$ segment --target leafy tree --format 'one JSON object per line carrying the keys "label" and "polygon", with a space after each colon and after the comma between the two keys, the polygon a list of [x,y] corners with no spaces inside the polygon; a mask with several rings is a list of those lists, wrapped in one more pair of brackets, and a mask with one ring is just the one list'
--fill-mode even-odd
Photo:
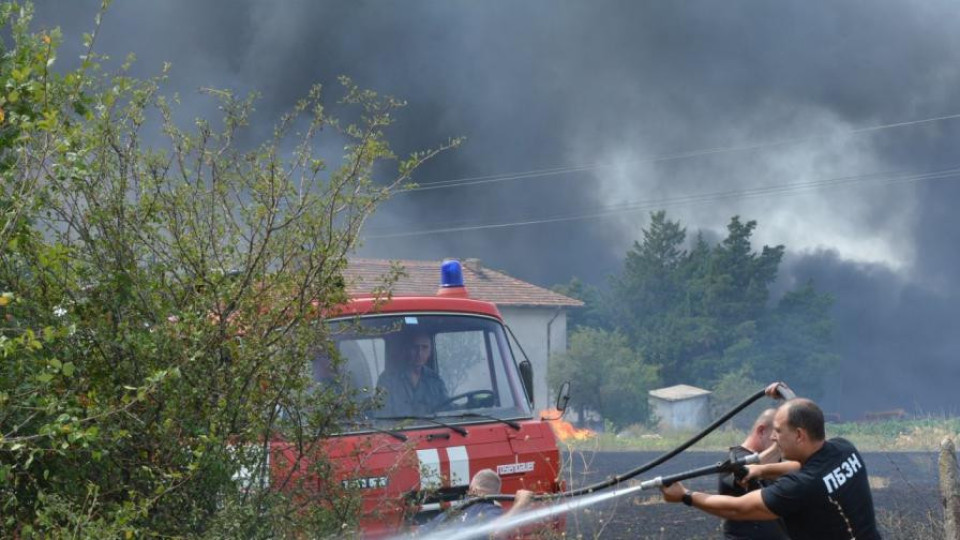
{"label": "leafy tree", "polygon": [[778,267],[784,253],[784,246],[769,247],[765,245],[760,254],[753,252],[750,239],[756,227],[756,221],[742,223],[738,216],[734,216],[728,225],[728,235],[713,251],[705,283],[707,298],[711,300],[706,306],[710,314],[729,321],[742,321],[755,320],[762,315],[768,298],[768,288],[776,279]]}
{"label": "leafy tree", "polygon": [[627,296],[631,301],[620,305],[630,314],[629,327],[636,336],[648,330],[650,325],[655,323],[657,315],[675,307],[681,297],[683,284],[678,281],[678,270],[685,260],[687,253],[682,247],[687,233],[678,222],[667,220],[664,210],[651,214],[651,222],[648,228],[642,230],[643,242],[635,242],[631,250],[627,253],[622,274],[614,278],[614,288],[618,297]]}
{"label": "leafy tree", "polygon": [[569,312],[567,317],[568,327],[572,330],[583,327],[611,329],[607,307],[609,303],[604,297],[602,291],[596,287],[584,282],[577,277],[573,277],[567,284],[553,286],[554,291],[564,295],[584,302],[584,306],[580,308],[575,308]]}
{"label": "leafy tree", "polygon": [[[713,388],[710,397],[710,410],[713,418],[718,418],[747,399],[771,381],[765,383],[755,377],[750,366],[745,365],[741,367],[723,374]],[[728,426],[743,430],[748,430],[759,415],[764,409],[771,406],[770,400],[763,399],[752,404],[730,420]]]}
{"label": "leafy tree", "polygon": [[744,360],[752,367],[755,377],[761,380],[789,379],[790,384],[805,395],[815,398],[820,397],[827,382],[836,373],[839,357],[834,348],[831,312],[834,297],[827,293],[817,293],[811,281],[796,290],[787,292],[761,325],[758,345],[753,356]]}
{"label": "leafy tree", "polygon": [[[338,107],[360,112],[356,123],[341,123],[324,108],[319,86],[278,121],[272,139],[245,150],[235,143],[248,122],[254,99],[240,99],[225,91],[209,91],[225,115],[217,125],[200,119],[187,131],[173,123],[172,104],[159,93],[163,77],[147,80],[103,73],[92,49],[79,69],[61,74],[53,70],[59,33],[31,34],[29,5],[0,4],[0,20],[13,45],[0,58],[4,89],[0,98],[0,211],[0,536],[191,536],[250,537],[341,534],[356,511],[356,496],[335,483],[321,442],[339,423],[360,413],[354,398],[312,387],[306,357],[328,342],[317,317],[346,298],[342,271],[365,218],[425,160],[458,141],[399,161],[396,174],[388,183],[373,182],[373,168],[396,160],[384,135],[402,101],[360,89],[344,78]],[[279,437],[289,441],[295,460],[310,456],[309,467],[281,479],[285,490],[264,490],[266,443]],[[345,153],[340,161],[328,163],[315,154],[321,132],[334,134]],[[156,117],[166,141],[162,151],[145,147],[142,134]]]}
{"label": "leafy tree", "polygon": [[651,222],[648,228],[642,230],[643,242],[635,242],[625,259],[623,272],[612,279],[612,304],[609,309],[614,319],[627,335],[632,346],[641,350],[649,361],[662,367],[661,375],[667,380],[675,379],[673,358],[677,356],[676,348],[680,343],[682,321],[664,315],[676,309],[683,300],[683,284],[679,279],[679,272],[686,257],[686,251],[682,248],[687,233],[678,222],[667,220],[665,211],[651,213]]}
{"label": "leafy tree", "polygon": [[810,394],[815,395],[828,365],[835,361],[830,334],[829,297],[818,295],[811,286],[785,295],[773,309],[769,304],[769,287],[775,280],[785,247],[764,247],[757,253],[751,246],[751,237],[757,225],[754,221],[743,222],[735,215],[728,224],[727,236],[716,245],[710,245],[699,234],[689,250],[685,249],[686,233],[679,222],[670,221],[662,211],[651,215],[650,226],[643,230],[643,242],[636,242],[626,256],[623,272],[614,278],[611,311],[620,313],[615,317],[632,346],[641,351],[647,361],[659,367],[665,384],[685,383],[711,387],[734,373],[761,379],[790,378],[796,384],[811,384]]}
{"label": "leafy tree", "polygon": [[581,419],[587,410],[595,411],[619,428],[636,423],[645,423],[651,420],[647,393],[659,383],[657,368],[645,362],[642,356],[630,348],[625,337],[619,333],[581,326],[570,334],[568,350],[554,356],[549,374],[551,385],[557,385],[566,380],[572,381],[571,406],[579,410]]}
{"label": "leafy tree", "polygon": [[710,384],[726,373],[739,367],[736,351],[751,347],[758,338],[758,328],[767,313],[768,287],[775,281],[778,267],[784,251],[784,246],[769,247],[765,245],[760,253],[753,253],[750,240],[757,222],[742,223],[737,215],[728,224],[728,236],[711,250],[705,268],[692,268],[692,274],[698,277],[690,283],[694,294],[698,299],[694,313],[709,339],[697,354],[688,356],[686,375],[701,384]]}

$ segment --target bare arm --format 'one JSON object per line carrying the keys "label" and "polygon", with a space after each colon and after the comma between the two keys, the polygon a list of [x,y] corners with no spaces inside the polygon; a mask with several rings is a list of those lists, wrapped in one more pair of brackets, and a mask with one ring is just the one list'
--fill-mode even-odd
{"label": "bare arm", "polygon": [[694,492],[692,497],[693,506],[710,514],[729,520],[749,520],[753,521],[768,520],[774,520],[779,517],[770,511],[764,504],[759,489],[740,497],[735,497]]}
{"label": "bare arm", "polygon": [[741,484],[745,484],[754,479],[774,480],[783,475],[791,473],[800,469],[800,463],[795,461],[782,461],[782,462],[762,464],[758,465],[750,465],[746,467],[748,472],[741,480]]}
{"label": "bare arm", "polygon": [[781,454],[780,449],[778,444],[771,444],[768,448],[760,453],[760,463],[762,464],[775,463],[781,461]]}
{"label": "bare arm", "polygon": [[533,502],[534,492],[527,490],[521,489],[516,492],[514,502],[510,509],[504,514],[504,517],[513,515],[524,510]]}
{"label": "bare arm", "polygon": [[[505,521],[509,518],[528,509],[531,505],[534,497],[534,492],[527,490],[521,489],[516,492],[514,502],[510,509],[497,519]],[[514,537],[516,532],[511,529],[495,532],[491,537],[497,540]]]}
{"label": "bare arm", "polygon": [[[778,516],[770,511],[763,502],[760,490],[756,490],[739,497],[709,494],[697,492],[692,493],[692,506],[712,515],[725,519],[737,521],[761,521],[778,519]],[[661,487],[666,502],[680,502],[686,489],[679,482],[667,487]]]}

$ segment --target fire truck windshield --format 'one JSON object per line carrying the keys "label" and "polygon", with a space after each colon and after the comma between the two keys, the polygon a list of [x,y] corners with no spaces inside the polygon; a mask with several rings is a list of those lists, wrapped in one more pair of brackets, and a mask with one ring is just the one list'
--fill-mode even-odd
{"label": "fire truck windshield", "polygon": [[[363,402],[367,426],[359,425],[354,431],[435,427],[438,423],[429,419],[443,418],[443,423],[452,425],[530,418],[531,410],[501,323],[495,319],[482,316],[430,314],[410,314],[369,316],[328,321],[338,357],[336,378],[348,385]],[[312,359],[314,379],[319,385],[332,375],[330,358],[322,355]]]}

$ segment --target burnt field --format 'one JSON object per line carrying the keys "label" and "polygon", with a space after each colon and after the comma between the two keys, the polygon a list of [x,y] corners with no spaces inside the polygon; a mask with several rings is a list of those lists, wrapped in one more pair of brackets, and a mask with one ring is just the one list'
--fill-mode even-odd
{"label": "burnt field", "polygon": [[[885,539],[939,538],[935,526],[942,518],[937,482],[937,453],[896,452],[892,453],[867,453],[863,455],[870,478],[879,522]],[[658,491],[642,491],[573,512],[567,518],[567,536],[574,538],[692,539],[720,538],[718,519],[679,504],[663,504]],[[613,475],[622,474],[657,457],[657,452],[574,452],[567,455],[566,471],[568,487],[577,487],[601,481]],[[669,462],[639,477],[643,480],[713,464],[723,458],[722,454],[710,452],[688,452],[678,456]],[[684,483],[693,490],[716,492],[716,477],[701,477]]]}

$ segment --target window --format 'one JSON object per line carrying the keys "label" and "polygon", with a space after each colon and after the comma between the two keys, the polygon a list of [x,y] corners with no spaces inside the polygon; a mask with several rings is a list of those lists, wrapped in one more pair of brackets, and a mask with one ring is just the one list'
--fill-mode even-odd
{"label": "window", "polygon": [[[516,366],[507,344],[501,323],[483,316],[409,314],[372,316],[331,321],[332,336],[342,360],[343,379],[365,396],[376,397],[378,405],[368,415],[381,427],[395,428],[410,425],[436,425],[415,420],[400,420],[395,417],[413,416],[422,418],[441,417],[448,423],[480,422],[475,414],[506,418],[530,417],[530,411],[523,392]],[[315,378],[320,381],[324,372],[314,364]]]}

